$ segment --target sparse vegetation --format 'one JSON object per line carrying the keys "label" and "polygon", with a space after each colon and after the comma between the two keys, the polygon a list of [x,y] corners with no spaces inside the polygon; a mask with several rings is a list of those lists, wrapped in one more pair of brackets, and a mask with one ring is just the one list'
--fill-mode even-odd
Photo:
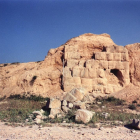
{"label": "sparse vegetation", "polygon": [[136,106],[134,104],[130,104],[128,108],[134,110],[136,109]]}

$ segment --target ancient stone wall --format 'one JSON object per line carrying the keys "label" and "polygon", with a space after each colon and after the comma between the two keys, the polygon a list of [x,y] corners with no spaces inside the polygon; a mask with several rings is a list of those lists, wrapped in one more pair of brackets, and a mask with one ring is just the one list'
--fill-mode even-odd
{"label": "ancient stone wall", "polygon": [[128,52],[124,47],[120,46],[116,46],[104,47],[103,51],[101,52],[95,52],[92,57],[92,59],[83,59],[85,60],[80,59],[80,48],[77,46],[67,46],[66,44],[64,53],[65,59],[65,66],[63,72],[63,83],[64,91],[68,92],[74,88],[78,88],[82,87],[88,90],[89,92],[94,93],[94,92],[99,93],[105,93],[107,94],[115,92],[121,89],[127,85],[128,85],[130,81],[129,76],[129,61]]}

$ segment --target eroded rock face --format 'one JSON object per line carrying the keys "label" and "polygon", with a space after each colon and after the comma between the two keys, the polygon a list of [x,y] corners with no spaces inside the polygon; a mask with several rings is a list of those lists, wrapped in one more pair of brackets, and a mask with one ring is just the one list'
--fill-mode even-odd
{"label": "eroded rock face", "polygon": [[[131,79],[132,83],[137,84],[137,81],[139,81],[139,64],[137,64],[139,61],[139,46],[134,49],[129,49],[132,47],[126,46],[128,47],[117,46],[112,40],[108,34],[94,35],[96,34],[87,33],[71,39],[64,44],[59,47],[55,49],[50,49],[47,55],[43,61],[39,62],[34,62],[18,64],[8,64],[7,66],[3,64],[0,65],[0,95],[3,96],[5,95],[8,96],[12,94],[21,94],[26,93],[44,96],[45,97],[57,97],[61,98],[65,94],[64,91],[68,92],[75,88],[86,88],[88,92],[95,93],[107,93],[107,94],[118,91],[130,83],[129,76],[129,61],[130,63],[130,67]],[[129,51],[129,57],[127,56]]]}
{"label": "eroded rock face", "polygon": [[136,43],[134,44],[126,45],[125,47],[128,51],[129,55],[129,59],[130,73],[130,77],[131,83],[132,83],[137,86],[140,86],[140,43]]}

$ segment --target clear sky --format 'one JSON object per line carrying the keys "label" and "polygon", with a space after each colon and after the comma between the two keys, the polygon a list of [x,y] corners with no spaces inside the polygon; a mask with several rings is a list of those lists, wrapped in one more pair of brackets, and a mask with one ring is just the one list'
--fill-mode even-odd
{"label": "clear sky", "polygon": [[124,45],[140,42],[140,0],[0,0],[0,63],[25,62],[40,61],[44,59],[49,49],[58,47],[63,44],[69,39],[80,35],[86,33],[92,33],[96,34],[107,33],[111,35],[111,37],[116,44],[126,46]]}

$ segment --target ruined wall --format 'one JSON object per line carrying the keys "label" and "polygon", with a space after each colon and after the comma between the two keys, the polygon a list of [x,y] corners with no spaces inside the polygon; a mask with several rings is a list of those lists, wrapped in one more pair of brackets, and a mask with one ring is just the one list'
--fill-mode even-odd
{"label": "ruined wall", "polygon": [[100,52],[95,52],[92,57],[91,59],[82,59],[81,61],[80,54],[80,50],[79,46],[70,46],[66,45],[65,48],[65,64],[63,74],[63,83],[64,91],[69,91],[73,89],[73,88],[77,88],[81,87],[86,88],[89,92],[104,93],[109,94],[117,91],[128,85],[130,81],[129,76],[129,63],[128,52],[124,47],[120,46],[114,46],[104,47],[104,49]]}

